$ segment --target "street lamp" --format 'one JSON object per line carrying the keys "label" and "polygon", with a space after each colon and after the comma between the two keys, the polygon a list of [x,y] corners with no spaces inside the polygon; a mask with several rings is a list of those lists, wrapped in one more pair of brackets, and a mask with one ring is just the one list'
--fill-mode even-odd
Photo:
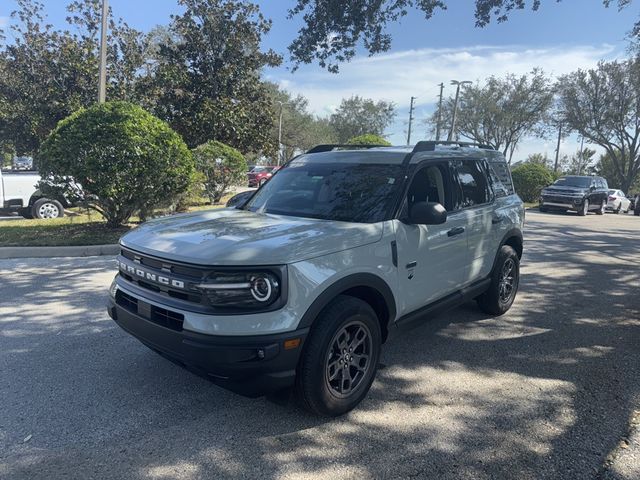
{"label": "street lamp", "polygon": [[284,156],[284,152],[282,146],[282,129],[283,113],[283,109],[284,105],[288,105],[291,103],[281,101],[277,101],[280,105],[279,121],[278,136],[279,151],[278,154],[278,165],[282,164],[282,157]]}
{"label": "street lamp", "polygon": [[102,0],[101,31],[99,57],[99,73],[98,96],[98,103],[104,103],[106,99],[106,73],[107,51],[107,39],[108,17],[109,8],[108,4],[108,0]]}
{"label": "street lamp", "polygon": [[453,112],[451,128],[448,135],[447,141],[453,141],[453,135],[455,130],[457,111],[460,89],[461,85],[474,83],[470,81],[462,81],[452,80],[450,85],[454,85],[457,87],[455,96]]}

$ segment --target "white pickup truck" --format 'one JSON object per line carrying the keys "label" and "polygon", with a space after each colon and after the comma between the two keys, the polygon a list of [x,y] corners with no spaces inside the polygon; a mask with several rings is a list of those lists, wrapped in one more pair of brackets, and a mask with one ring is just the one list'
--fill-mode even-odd
{"label": "white pickup truck", "polygon": [[41,178],[36,172],[13,172],[5,170],[0,170],[0,215],[15,212],[26,218],[35,218],[44,219],[59,218],[64,216],[64,207],[60,201],[53,199],[45,198],[37,187],[37,185]]}

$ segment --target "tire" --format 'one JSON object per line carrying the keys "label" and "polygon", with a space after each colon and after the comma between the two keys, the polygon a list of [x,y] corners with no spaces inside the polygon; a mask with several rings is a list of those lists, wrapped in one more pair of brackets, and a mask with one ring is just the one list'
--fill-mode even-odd
{"label": "tire", "polygon": [[597,215],[604,215],[606,210],[606,201],[603,200],[601,203],[600,207],[596,212]]}
{"label": "tire", "polygon": [[[501,247],[493,270],[491,276],[491,283],[489,289],[477,298],[478,304],[482,311],[489,314],[499,316],[507,312],[511,307],[515,299],[519,285],[519,259],[515,250],[511,247],[506,245]],[[505,283],[509,277],[510,281]],[[510,287],[508,291],[505,288]]]}
{"label": "tire", "polygon": [[53,200],[44,198],[38,200],[33,204],[32,209],[32,214],[33,218],[42,219],[47,219],[62,218],[64,215],[64,209],[61,203],[56,200]]}
{"label": "tire", "polygon": [[587,199],[585,199],[583,203],[583,205],[578,211],[578,215],[581,216],[586,216],[588,212],[589,206],[589,200]]}
{"label": "tire", "polygon": [[[375,377],[381,350],[381,330],[377,315],[369,304],[359,299],[347,296],[339,296],[324,309],[317,318],[305,345],[300,361],[296,378],[296,395],[304,408],[317,415],[334,417],[345,413],[356,407],[366,395]],[[352,345],[357,342],[357,346]]]}

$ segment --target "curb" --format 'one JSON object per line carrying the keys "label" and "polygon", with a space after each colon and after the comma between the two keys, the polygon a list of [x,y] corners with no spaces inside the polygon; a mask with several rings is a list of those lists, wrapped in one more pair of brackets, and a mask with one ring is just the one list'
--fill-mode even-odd
{"label": "curb", "polygon": [[25,258],[39,258],[62,257],[83,257],[94,256],[117,255],[120,249],[119,245],[115,244],[107,245],[73,246],[54,246],[32,247],[0,247],[0,259]]}

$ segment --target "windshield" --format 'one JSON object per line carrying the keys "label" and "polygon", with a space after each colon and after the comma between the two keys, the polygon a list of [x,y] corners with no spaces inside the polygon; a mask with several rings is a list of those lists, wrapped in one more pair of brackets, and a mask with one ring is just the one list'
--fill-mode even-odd
{"label": "windshield", "polygon": [[591,184],[591,177],[564,177],[557,180],[553,185],[562,186],[568,186],[573,187],[588,188]]}
{"label": "windshield", "polygon": [[326,163],[322,164],[299,161],[292,163],[278,171],[255,195],[245,208],[255,212],[352,222],[369,223],[382,221],[392,206],[397,190],[401,187],[402,165],[349,163]]}
{"label": "windshield", "polygon": [[256,166],[250,171],[253,173],[269,172],[274,168],[272,167]]}

